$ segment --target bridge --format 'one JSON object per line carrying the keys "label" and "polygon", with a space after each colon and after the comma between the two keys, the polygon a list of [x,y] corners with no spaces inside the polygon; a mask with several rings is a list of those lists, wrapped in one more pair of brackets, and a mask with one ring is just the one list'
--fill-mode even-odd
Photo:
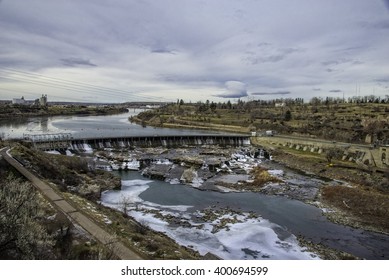
{"label": "bridge", "polygon": [[222,134],[206,135],[172,135],[136,136],[114,137],[84,138],[73,138],[70,133],[60,133],[56,134],[42,134],[36,135],[24,134],[24,141],[31,142],[36,149],[43,150],[58,150],[69,149],[80,152],[88,152],[94,149],[103,149],[107,148],[120,149],[140,147],[165,147],[169,148],[191,146],[213,145],[228,146],[243,146],[250,145],[250,136],[233,134],[229,135]]}

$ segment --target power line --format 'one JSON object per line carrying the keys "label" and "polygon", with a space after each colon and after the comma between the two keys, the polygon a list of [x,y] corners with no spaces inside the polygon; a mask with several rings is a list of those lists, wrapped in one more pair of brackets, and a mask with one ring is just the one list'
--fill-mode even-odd
{"label": "power line", "polygon": [[83,88],[73,88],[65,85],[53,84],[37,81],[25,79],[11,78],[5,78],[12,81],[22,82],[26,82],[32,84],[54,88],[68,90],[74,91],[82,93],[90,93],[90,91],[86,90],[81,89]]}
{"label": "power line", "polygon": [[[8,91],[15,92],[22,95],[26,96],[26,94],[31,95],[39,96],[42,92],[32,91],[28,91],[30,92],[19,90],[11,89],[3,87],[0,86],[0,89],[6,90]],[[73,97],[72,96],[72,100],[76,102],[87,102],[87,100],[81,98]],[[60,95],[59,97],[61,97]]]}
{"label": "power line", "polygon": [[153,100],[158,99],[158,100],[161,98],[155,97],[144,96],[128,92],[115,92],[115,90],[106,90],[97,88],[90,88],[83,86],[78,86],[75,82],[74,85],[69,83],[46,80],[35,80],[35,79],[25,75],[20,77],[4,77],[7,79],[20,82],[24,82],[33,84],[47,87],[67,90],[79,92],[84,93],[92,93],[90,92],[97,93],[101,96],[101,95],[105,96],[110,97],[114,96],[122,98],[134,97],[146,99],[151,99]]}
{"label": "power line", "polygon": [[[76,82],[60,78],[56,78],[34,73],[27,72],[19,70],[8,68],[0,67],[0,71],[4,73],[8,74],[7,79],[16,81],[21,82],[25,82],[42,86],[74,91],[85,93],[97,92],[101,97],[101,95],[105,96],[110,97],[114,96],[122,98],[129,97],[153,100],[159,100],[167,98],[146,95],[142,95],[132,92],[116,89],[88,84],[83,82]],[[10,73],[12,75],[16,75],[16,77],[9,77]]]}
{"label": "power line", "polygon": [[21,76],[26,79],[29,79],[42,78],[46,79],[46,82],[63,85],[64,84],[68,86],[74,86],[79,88],[81,87],[85,89],[89,89],[101,91],[111,91],[109,92],[115,91],[127,94],[131,93],[131,92],[101,87],[80,82],[76,82],[59,78],[55,78],[42,75],[41,74],[31,73],[19,70],[16,70],[8,68],[0,68],[0,71],[6,72],[7,73],[16,74]]}

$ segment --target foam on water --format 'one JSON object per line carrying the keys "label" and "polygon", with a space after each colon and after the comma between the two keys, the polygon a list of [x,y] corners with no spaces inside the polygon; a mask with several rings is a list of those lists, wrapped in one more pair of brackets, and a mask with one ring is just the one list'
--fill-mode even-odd
{"label": "foam on water", "polygon": [[167,159],[159,159],[155,162],[154,162],[155,164],[160,165],[173,165],[173,162]]}
{"label": "foam on water", "polygon": [[83,145],[83,149],[85,153],[93,153],[93,148],[88,144],[84,143]]}

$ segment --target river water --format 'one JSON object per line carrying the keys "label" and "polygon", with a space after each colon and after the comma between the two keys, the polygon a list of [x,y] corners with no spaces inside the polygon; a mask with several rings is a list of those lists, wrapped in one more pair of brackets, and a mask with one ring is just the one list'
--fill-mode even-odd
{"label": "river water", "polygon": [[[183,185],[145,179],[139,172],[123,171],[115,173],[122,178],[122,190],[103,193],[102,201],[105,205],[120,209],[120,201],[125,197],[130,197],[137,205],[137,210],[133,209],[128,213],[139,221],[143,221],[156,230],[164,232],[179,243],[197,250],[201,253],[211,252],[225,259],[313,259],[318,257],[299,245],[296,237],[301,236],[307,240],[349,253],[361,258],[372,259],[389,259],[389,236],[330,223],[325,217],[321,209],[296,200],[278,196],[273,196],[254,193],[223,193],[200,190]],[[22,138],[24,133],[32,134],[51,133],[72,133],[73,138],[115,136],[125,136],[210,134],[215,132],[178,129],[168,129],[144,127],[128,122],[128,117],[140,111],[134,111],[124,114],[105,116],[66,116],[31,118],[20,120],[0,120],[0,131],[6,138]],[[226,208],[235,211],[233,215],[223,212],[213,221],[205,222],[200,219],[207,208],[215,213]],[[152,211],[157,211],[163,215],[172,217],[186,222],[190,226],[174,225],[156,217]],[[213,230],[216,224],[226,217],[239,221],[217,231]],[[307,175],[303,179],[315,183],[319,179]],[[251,217],[248,213],[256,213],[255,218]]]}
{"label": "river water", "polygon": [[163,128],[143,127],[134,123],[130,123],[128,119],[130,116],[135,115],[143,110],[136,109],[122,114],[103,116],[68,116],[36,117],[17,119],[0,119],[0,133],[7,139],[23,138],[23,134],[36,134],[59,133],[71,133],[74,139],[81,138],[118,137],[133,136],[150,136],[159,135],[163,136],[170,135],[194,135],[225,134],[222,132],[215,132],[207,130],[173,129]]}

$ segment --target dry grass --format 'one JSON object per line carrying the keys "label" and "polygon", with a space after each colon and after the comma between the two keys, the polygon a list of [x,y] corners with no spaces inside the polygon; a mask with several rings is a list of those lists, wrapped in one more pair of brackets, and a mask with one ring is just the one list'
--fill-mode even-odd
{"label": "dry grass", "polygon": [[252,185],[258,187],[262,187],[266,185],[268,183],[277,183],[282,182],[281,180],[271,175],[270,175],[268,171],[262,167],[259,166],[252,170],[251,174],[253,177],[253,181]]}
{"label": "dry grass", "polygon": [[389,232],[389,196],[372,190],[365,190],[358,188],[353,188],[342,186],[336,187],[324,187],[322,190],[322,197],[325,203],[342,210],[357,218],[361,224]]}

